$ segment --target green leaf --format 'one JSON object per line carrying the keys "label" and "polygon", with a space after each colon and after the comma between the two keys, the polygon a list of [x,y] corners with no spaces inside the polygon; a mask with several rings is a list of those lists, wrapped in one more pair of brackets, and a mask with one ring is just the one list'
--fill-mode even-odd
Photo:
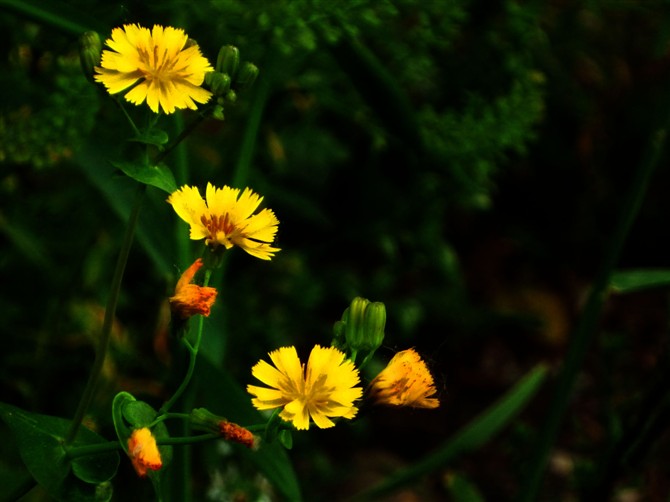
{"label": "green leaf", "polygon": [[617,293],[625,293],[657,287],[667,286],[670,285],[670,269],[634,269],[632,270],[625,270],[615,271],[612,275],[610,281],[611,290]]}
{"label": "green leaf", "polygon": [[115,430],[116,433],[124,452],[128,453],[127,445],[127,441],[132,432],[131,428],[127,426],[123,416],[123,411],[127,403],[137,401],[132,395],[127,392],[119,392],[115,397],[112,404],[112,417]]}
{"label": "green leaf", "polygon": [[464,452],[475,450],[483,445],[506,426],[527,403],[539,389],[543,382],[547,372],[547,368],[541,365],[532,370],[498,401],[464,427],[452,438],[448,440],[433,453],[410,467],[398,471],[376,486],[357,495],[354,499],[364,499],[377,497],[390,492],[446,465]]}
{"label": "green leaf", "polygon": [[143,131],[141,135],[130,139],[129,141],[142,143],[151,145],[159,147],[159,148],[168,143],[169,137],[167,133],[160,129],[152,128],[147,131]]}
{"label": "green leaf", "polygon": [[134,429],[148,427],[155,419],[158,412],[145,402],[141,401],[127,401],[122,410],[123,416]]}
{"label": "green leaf", "polygon": [[170,194],[177,190],[176,182],[172,171],[166,166],[162,164],[154,166],[149,166],[132,162],[117,161],[111,163],[117,168],[122,171],[131,178],[141,183],[158,188]]}
{"label": "green leaf", "polygon": [[[105,483],[115,475],[119,464],[119,456],[117,451],[108,451],[77,458],[71,461],[68,457],[64,443],[71,424],[70,420],[61,418],[31,413],[7,404],[0,403],[0,417],[11,429],[15,436],[21,457],[28,470],[37,482],[43,486],[57,500],[111,500],[111,486]],[[71,447],[89,446],[107,442],[103,437],[81,426]]]}
{"label": "green leaf", "polygon": [[450,496],[449,499],[455,502],[484,502],[484,498],[476,486],[463,476],[456,473],[449,473],[446,478],[446,484]]}

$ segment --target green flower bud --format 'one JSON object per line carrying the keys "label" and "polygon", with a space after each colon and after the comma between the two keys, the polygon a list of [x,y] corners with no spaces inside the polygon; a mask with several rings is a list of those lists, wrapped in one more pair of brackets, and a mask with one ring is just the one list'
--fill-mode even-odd
{"label": "green flower bud", "polygon": [[208,432],[218,433],[219,429],[219,423],[225,419],[212,413],[204,408],[196,408],[191,411],[190,416],[190,424],[193,429]]}
{"label": "green flower bud", "polygon": [[226,94],[230,89],[231,79],[229,75],[224,73],[214,72],[208,72],[205,77],[205,82],[215,96],[222,96]]}
{"label": "green flower bud", "polygon": [[231,78],[235,78],[239,63],[239,51],[236,46],[226,45],[221,48],[218,54],[216,66],[215,68],[217,72],[228,74]]}
{"label": "green flower bud", "polygon": [[247,89],[252,86],[256,79],[259,73],[259,69],[253,64],[248,62],[245,62],[240,69],[239,73],[235,81],[235,88],[239,90]]}
{"label": "green flower bud", "polygon": [[221,104],[217,104],[213,107],[212,112],[212,117],[217,120],[223,121],[225,117],[224,116],[224,109],[222,105]]}
{"label": "green flower bud", "polygon": [[365,311],[364,326],[365,337],[368,344],[368,348],[373,351],[380,347],[384,338],[384,332],[386,320],[386,314],[385,305],[380,302],[369,303]]}
{"label": "green flower bud", "polygon": [[99,65],[101,60],[102,44],[98,32],[90,31],[84,33],[79,40],[79,53],[81,66],[84,74],[89,81],[93,82],[94,68]]}
{"label": "green flower bud", "polygon": [[364,326],[365,311],[370,301],[360,297],[356,297],[351,303],[346,313],[347,317],[346,321],[345,336],[346,341],[349,347],[355,350],[359,350],[366,345]]}
{"label": "green flower bud", "polygon": [[334,336],[332,345],[348,353],[354,363],[359,355],[364,357],[361,367],[368,362],[374,353],[381,345],[383,341],[386,318],[386,312],[384,304],[380,302],[373,303],[366,299],[357,296],[344,312],[341,320],[334,324]]}

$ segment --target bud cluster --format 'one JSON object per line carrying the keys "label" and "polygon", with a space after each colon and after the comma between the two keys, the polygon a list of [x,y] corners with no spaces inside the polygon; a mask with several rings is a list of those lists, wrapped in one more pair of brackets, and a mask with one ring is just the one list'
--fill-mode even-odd
{"label": "bud cluster", "polygon": [[205,78],[205,83],[216,97],[217,101],[213,111],[213,117],[223,121],[223,106],[226,101],[233,103],[237,100],[237,93],[251,87],[258,75],[259,70],[255,65],[249,62],[244,62],[240,63],[239,51],[237,47],[230,45],[226,45],[221,48],[218,54],[215,71],[207,74]]}

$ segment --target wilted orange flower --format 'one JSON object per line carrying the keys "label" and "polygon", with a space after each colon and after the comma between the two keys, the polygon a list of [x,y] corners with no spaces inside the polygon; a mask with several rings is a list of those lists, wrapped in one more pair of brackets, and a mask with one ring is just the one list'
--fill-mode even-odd
{"label": "wilted orange flower", "polygon": [[251,448],[255,445],[255,441],[254,435],[247,429],[237,424],[223,420],[218,423],[220,433],[224,440],[238,443]]}
{"label": "wilted orange flower", "polygon": [[198,258],[182,275],[177,283],[174,296],[169,298],[172,314],[184,320],[185,320],[197,314],[209,316],[211,308],[215,301],[217,294],[217,290],[212,287],[205,287],[194,284],[192,282],[196,273],[203,265],[202,259]]}
{"label": "wilted orange flower", "polygon": [[162,466],[162,462],[155,438],[149,428],[143,428],[134,430],[128,440],[128,454],[137,473],[141,477],[146,477],[148,470],[158,471]]}
{"label": "wilted orange flower", "polygon": [[383,370],[373,379],[368,389],[368,396],[377,404],[381,404],[422,408],[438,408],[439,400],[433,396],[436,392],[433,378],[425,363],[414,349],[409,349],[397,353]]}

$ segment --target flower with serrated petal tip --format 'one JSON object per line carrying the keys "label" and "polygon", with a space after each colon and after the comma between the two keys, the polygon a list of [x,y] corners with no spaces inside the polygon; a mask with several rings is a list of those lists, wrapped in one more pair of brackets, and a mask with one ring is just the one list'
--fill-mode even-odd
{"label": "flower with serrated petal tip", "polygon": [[128,24],[112,29],[111,37],[104,42],[111,50],[103,50],[100,66],[96,68],[95,80],[102,83],[111,95],[130,89],[124,96],[126,100],[137,105],[145,102],[154,113],[159,113],[159,107],[167,114],[173,113],[176,109],[196,109],[195,102],[205,104],[213,94],[202,87],[206,73],[213,71],[213,67],[201,53],[199,47],[191,41],[182,29],[157,25],[150,29],[134,24]]}
{"label": "flower with serrated petal tip", "polygon": [[382,404],[398,406],[405,406],[419,408],[438,408],[439,400],[433,396],[436,392],[433,378],[426,364],[414,349],[409,349],[397,353],[388,364],[371,382],[368,389],[368,397],[376,404]]}
{"label": "flower with serrated petal tip", "polygon": [[209,316],[211,308],[215,301],[217,296],[217,290],[212,287],[205,287],[194,284],[192,282],[196,273],[203,265],[202,259],[198,258],[188,269],[184,271],[177,283],[175,289],[175,295],[169,298],[171,311],[176,316],[183,320],[185,320],[197,314],[205,316]]}
{"label": "flower with serrated petal tip", "polygon": [[171,194],[167,200],[173,207],[178,216],[190,225],[190,239],[195,240],[205,239],[205,244],[215,250],[220,246],[229,249],[234,246],[238,246],[251,255],[269,261],[279,249],[271,246],[276,234],[279,222],[272,210],[264,209],[254,215],[263,198],[247,187],[240,195],[240,190],[226,186],[218,190],[209,182],[206,189],[206,200],[201,197],[198,187],[184,186]]}
{"label": "flower with serrated petal tip", "polygon": [[283,347],[268,354],[274,366],[261,359],[252,369],[253,376],[271,388],[248,385],[246,390],[254,396],[251,403],[260,410],[283,408],[279,415],[282,419],[292,423],[299,430],[308,430],[311,420],[320,428],[328,428],[335,425],[331,418],[340,417],[350,419],[354,417],[359,409],[353,403],[362,396],[362,388],[358,386],[360,379],[358,371],[350,360],[346,359],[344,353],[333,347],[322,347],[317,345],[312,350],[306,366],[300,363],[295,347]]}
{"label": "flower with serrated petal tip", "polygon": [[128,454],[137,473],[141,477],[146,477],[148,470],[156,471],[161,469],[162,465],[161,457],[154,437],[150,429],[146,428],[134,429],[128,441]]}

